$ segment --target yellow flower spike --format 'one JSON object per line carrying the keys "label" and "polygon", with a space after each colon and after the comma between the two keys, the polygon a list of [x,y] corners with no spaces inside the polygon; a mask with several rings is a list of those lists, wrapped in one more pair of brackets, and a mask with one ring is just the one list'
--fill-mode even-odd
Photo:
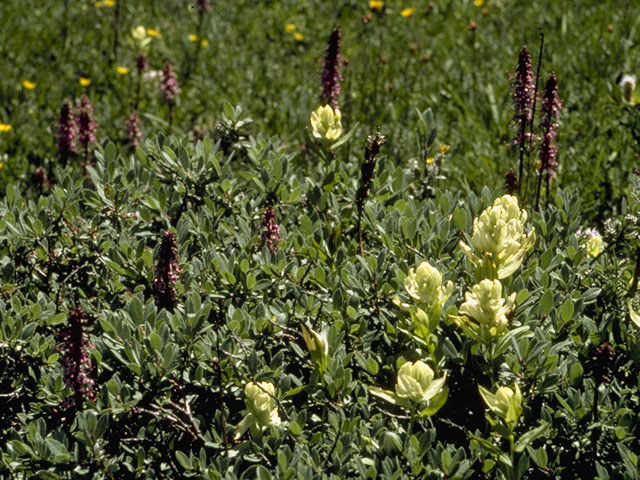
{"label": "yellow flower spike", "polygon": [[117,73],[121,75],[127,75],[129,72],[129,68],[124,66],[118,66],[116,69]]}
{"label": "yellow flower spike", "polygon": [[275,387],[272,383],[266,382],[255,383],[251,382],[246,385],[244,390],[245,394],[245,400],[247,407],[253,416],[257,423],[263,426],[270,425],[279,425],[281,421],[278,414],[277,405],[274,398],[275,392]]}
{"label": "yellow flower spike", "polygon": [[131,35],[134,41],[138,48],[143,49],[148,46],[152,39],[150,34],[146,28],[142,25],[138,25],[138,26],[131,30]]}
{"label": "yellow flower spike", "polygon": [[583,245],[588,255],[592,258],[596,258],[601,254],[604,249],[604,243],[602,238],[599,233],[595,230],[591,230],[586,233],[590,236],[587,241]]}
{"label": "yellow flower spike", "polygon": [[151,36],[152,37],[157,38],[161,37],[160,32],[156,29],[150,28],[146,30],[147,35]]}
{"label": "yellow flower spike", "polygon": [[188,38],[189,41],[194,43],[198,41],[199,38],[198,35],[194,34],[190,34],[189,33]]}
{"label": "yellow flower spike", "polygon": [[287,33],[292,33],[296,30],[296,26],[294,24],[288,23],[290,24],[286,24],[284,28]]}
{"label": "yellow flower spike", "polygon": [[460,246],[469,260],[475,265],[477,279],[503,279],[508,277],[519,268],[527,251],[531,249],[535,240],[535,232],[534,228],[525,234],[525,225],[528,217],[526,211],[519,208],[517,198],[509,195],[504,195],[494,201],[493,205],[484,210],[480,215],[474,219],[471,243],[477,253],[466,243],[460,241]]}
{"label": "yellow flower spike", "polygon": [[9,124],[0,123],[0,133],[4,133],[9,132],[12,128],[13,127]]}
{"label": "yellow flower spike", "polygon": [[415,271],[412,267],[404,281],[404,285],[407,292],[415,301],[425,308],[428,314],[435,315],[439,315],[442,306],[450,296],[453,290],[453,283],[450,281],[443,287],[441,273],[434,267],[427,262],[422,262]]}
{"label": "yellow flower spike", "polygon": [[498,388],[495,395],[481,386],[478,386],[479,391],[489,410],[505,421],[508,427],[512,432],[515,428],[522,411],[522,394],[516,381],[513,388],[504,386]]}
{"label": "yellow flower spike", "polygon": [[383,10],[384,6],[384,2],[380,0],[370,0],[369,3],[369,8],[372,10],[379,12]]}
{"label": "yellow flower spike", "polygon": [[341,121],[341,113],[339,109],[334,109],[329,105],[319,107],[311,114],[310,121],[312,128],[312,133],[315,138],[322,139],[329,141],[334,141],[342,135],[343,131]]}
{"label": "yellow flower spike", "polygon": [[200,43],[201,47],[203,48],[207,48],[209,45],[209,41],[206,39],[202,39]]}
{"label": "yellow flower spike", "polygon": [[90,79],[86,77],[81,77],[78,79],[78,83],[79,83],[81,87],[85,88],[89,86],[91,83],[91,79]]}
{"label": "yellow flower spike", "polygon": [[420,360],[414,363],[408,362],[402,365],[398,371],[395,389],[396,396],[401,399],[408,400],[415,403],[427,402],[437,394],[438,394],[443,387],[446,379],[446,373],[443,377],[434,380],[434,372],[427,364]]}
{"label": "yellow flower spike", "polygon": [[415,7],[408,7],[410,8],[406,8],[401,11],[400,14],[403,18],[408,18],[412,17],[415,12]]}
{"label": "yellow flower spike", "polygon": [[22,87],[27,90],[32,90],[36,87],[36,83],[33,82],[25,79],[22,83]]}
{"label": "yellow flower spike", "polygon": [[298,32],[294,33],[293,38],[298,42],[302,42],[304,39],[304,35],[301,33]]}
{"label": "yellow flower spike", "polygon": [[303,338],[311,355],[313,361],[320,372],[324,372],[326,370],[329,351],[328,339],[326,330],[321,333],[316,332],[312,329],[308,328],[303,324],[301,324]]}
{"label": "yellow flower spike", "polygon": [[467,335],[482,343],[489,344],[493,339],[506,333],[509,323],[507,316],[513,309],[515,304],[516,294],[512,293],[506,300],[502,297],[503,290],[501,282],[497,280],[491,280],[485,279],[465,293],[465,301],[459,309],[459,315],[450,317]]}

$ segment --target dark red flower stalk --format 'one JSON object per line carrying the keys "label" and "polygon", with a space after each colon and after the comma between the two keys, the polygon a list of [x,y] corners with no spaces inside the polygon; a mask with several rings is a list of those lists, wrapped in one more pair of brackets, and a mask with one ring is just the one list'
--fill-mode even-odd
{"label": "dark red flower stalk", "polygon": [[267,206],[263,214],[262,223],[261,221],[262,231],[261,236],[262,246],[267,246],[272,251],[278,251],[277,243],[280,239],[280,227],[277,221],[274,210],[272,206]]}
{"label": "dark red flower stalk", "polygon": [[506,175],[505,178],[505,187],[508,194],[514,194],[517,190],[518,186],[516,173],[512,170],[509,170]]}
{"label": "dark red flower stalk", "polygon": [[599,345],[587,364],[589,372],[593,375],[597,385],[605,383],[607,384],[611,382],[615,365],[615,352],[609,343],[604,343]]}
{"label": "dark red flower stalk", "polygon": [[88,159],[89,145],[96,143],[96,134],[98,125],[94,117],[94,109],[88,97],[83,95],[80,104],[76,110],[76,119],[78,126],[78,139],[83,149],[86,162]]}
{"label": "dark red flower stalk", "polygon": [[144,52],[140,52],[136,60],[136,67],[139,75],[140,74],[141,74],[149,69],[147,58]]}
{"label": "dark red flower stalk", "polygon": [[163,76],[162,80],[161,89],[163,96],[166,102],[171,105],[173,104],[175,96],[179,94],[179,86],[175,72],[174,72],[171,64],[168,62],[164,64],[162,71]]}
{"label": "dark red flower stalk", "polygon": [[94,347],[89,341],[85,330],[87,323],[87,316],[81,307],[77,307],[69,312],[69,326],[58,334],[63,343],[57,349],[63,353],[60,361],[62,365],[65,385],[73,391],[73,395],[66,399],[63,404],[64,408],[80,407],[85,398],[93,401],[95,397],[95,382],[89,375],[92,369],[91,361],[89,357],[89,349]]}
{"label": "dark red flower stalk", "polygon": [[375,135],[371,135],[367,137],[367,142],[365,148],[365,158],[361,168],[361,174],[360,185],[356,193],[356,201],[358,216],[357,225],[361,255],[365,255],[364,254],[361,225],[362,211],[372,183],[375,175],[375,168],[378,154],[380,153],[381,147],[387,140],[378,129]]}
{"label": "dark red flower stalk", "polygon": [[211,9],[211,4],[210,0],[197,0],[197,6],[199,15],[203,15],[203,14]]}
{"label": "dark red flower stalk", "polygon": [[178,275],[181,271],[178,263],[176,241],[176,233],[169,231],[164,231],[157,258],[155,270],[155,276],[153,284],[156,305],[160,308],[165,308],[172,311],[177,304],[177,293],[175,285],[178,279]]}
{"label": "dark red flower stalk", "polygon": [[525,45],[520,51],[516,73],[513,84],[514,90],[513,94],[514,106],[514,119],[518,130],[517,135],[514,140],[514,144],[521,144],[525,135],[525,130],[532,118],[532,111],[534,98],[535,84],[531,60],[531,56]]}
{"label": "dark red flower stalk", "polygon": [[142,134],[140,127],[140,120],[137,111],[133,111],[126,120],[125,124],[127,132],[127,136],[129,143],[133,149],[138,148]]}
{"label": "dark red flower stalk", "polygon": [[519,166],[518,189],[520,191],[523,180],[524,158],[526,151],[527,136],[526,131],[533,117],[533,108],[535,96],[535,85],[531,60],[531,56],[525,45],[520,51],[516,73],[513,83],[514,116],[517,132],[512,144],[519,146]]}
{"label": "dark red flower stalk", "polygon": [[555,122],[559,117],[559,112],[562,106],[557,93],[557,78],[553,73],[547,79],[542,99],[541,114],[541,121],[539,127],[542,137],[542,142],[539,155],[540,165],[536,198],[536,208],[538,208],[542,180],[545,178],[547,199],[549,198],[549,180],[555,175],[558,164],[557,161],[557,154],[556,141],[558,124]]}
{"label": "dark red flower stalk", "polygon": [[58,148],[60,159],[63,165],[67,164],[70,156],[76,154],[77,152],[75,143],[78,132],[76,120],[73,114],[70,102],[66,101],[61,108],[60,115],[58,121]]}
{"label": "dark red flower stalk", "polygon": [[552,73],[546,81],[545,88],[542,100],[540,130],[542,134],[542,143],[540,152],[541,170],[547,178],[551,178],[555,175],[557,166],[557,150],[555,145],[558,125],[556,121],[559,117],[559,112],[562,106],[557,94],[557,77]]}
{"label": "dark red flower stalk", "polygon": [[334,109],[338,108],[338,104],[337,100],[340,93],[340,83],[342,76],[340,72],[341,65],[340,54],[340,49],[341,37],[340,30],[336,27],[329,37],[322,74],[322,83],[323,89],[321,97],[321,103],[331,105]]}

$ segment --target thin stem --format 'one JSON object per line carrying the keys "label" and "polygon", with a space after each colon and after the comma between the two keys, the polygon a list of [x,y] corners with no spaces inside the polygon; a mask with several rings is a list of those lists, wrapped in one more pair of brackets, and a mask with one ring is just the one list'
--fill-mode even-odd
{"label": "thin stem", "polygon": [[536,75],[532,111],[531,118],[529,127],[530,127],[529,147],[527,153],[527,161],[525,190],[523,200],[523,205],[526,205],[526,199],[528,194],[529,178],[531,167],[531,155],[533,151],[534,133],[534,123],[537,100],[537,95],[539,84],[540,73],[542,61],[544,42],[544,33],[541,29],[540,34],[540,44],[538,61],[536,71]]}
{"label": "thin stem", "polygon": [[118,60],[119,34],[120,16],[122,4],[125,0],[118,0],[116,3],[114,15],[113,30],[114,37],[113,44],[113,58],[112,62],[117,64]]}
{"label": "thin stem", "polygon": [[636,251],[636,261],[635,266],[634,275],[631,286],[629,290],[628,296],[631,297],[636,293],[638,287],[638,283],[640,278],[640,247]]}

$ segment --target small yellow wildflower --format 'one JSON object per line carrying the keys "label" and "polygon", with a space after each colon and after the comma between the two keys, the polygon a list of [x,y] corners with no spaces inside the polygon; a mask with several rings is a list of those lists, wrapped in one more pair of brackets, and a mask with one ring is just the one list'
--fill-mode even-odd
{"label": "small yellow wildflower", "polygon": [[115,0],[104,0],[104,5],[107,7],[114,7],[116,3]]}
{"label": "small yellow wildflower", "polygon": [[80,86],[84,87],[88,87],[91,83],[91,79],[84,77],[80,77],[78,80]]}
{"label": "small yellow wildflower", "polygon": [[441,154],[445,154],[449,152],[450,150],[450,146],[442,143],[443,144],[439,144],[439,151]]}
{"label": "small yellow wildflower", "polygon": [[124,66],[118,66],[116,69],[117,73],[121,75],[125,75],[129,73],[129,68]]}
{"label": "small yellow wildflower", "polygon": [[409,18],[414,14],[416,9],[413,7],[409,7],[411,8],[406,8],[401,11],[400,14],[403,18]]}
{"label": "small yellow wildflower", "polygon": [[292,33],[296,30],[296,26],[293,24],[290,23],[285,25],[285,31],[288,33]]}
{"label": "small yellow wildflower", "polygon": [[369,3],[369,8],[372,10],[380,12],[384,7],[384,2],[380,0],[370,0]]}
{"label": "small yellow wildflower", "polygon": [[428,165],[432,165],[435,161],[435,157],[429,157],[425,160],[425,164]]}
{"label": "small yellow wildflower", "polygon": [[0,162],[0,171],[2,169],[4,165],[3,162]]}
{"label": "small yellow wildflower", "polygon": [[293,36],[296,41],[298,42],[302,42],[304,39],[304,35],[298,32],[295,32]]}
{"label": "small yellow wildflower", "polygon": [[100,1],[96,1],[94,4],[95,7],[97,8],[101,8],[103,5],[104,4]]}
{"label": "small yellow wildflower", "polygon": [[484,4],[484,0],[474,0],[474,5],[477,7],[479,7],[483,5]]}
{"label": "small yellow wildflower", "polygon": [[158,38],[161,36],[159,31],[156,29],[150,28],[146,30],[147,35],[151,36],[152,37]]}
{"label": "small yellow wildflower", "polygon": [[194,34],[189,34],[188,36],[188,40],[191,42],[197,42],[199,38],[198,35]]}
{"label": "small yellow wildflower", "polygon": [[0,123],[0,133],[2,133],[9,132],[12,128],[13,127],[9,124]]}
{"label": "small yellow wildflower", "polygon": [[22,83],[23,88],[28,90],[32,90],[34,89],[36,85],[35,83],[25,79]]}
{"label": "small yellow wildflower", "polygon": [[201,47],[206,48],[209,46],[209,41],[206,39],[202,39],[200,43]]}

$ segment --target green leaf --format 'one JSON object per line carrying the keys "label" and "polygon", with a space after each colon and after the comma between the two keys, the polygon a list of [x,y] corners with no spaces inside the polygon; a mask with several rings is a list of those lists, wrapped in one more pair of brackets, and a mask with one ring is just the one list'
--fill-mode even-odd
{"label": "green leaf", "polygon": [[337,149],[345,143],[352,137],[360,123],[356,123],[352,129],[346,134],[342,136],[339,140],[332,145],[331,144],[330,150],[333,151]]}
{"label": "green leaf", "polygon": [[567,323],[573,316],[574,312],[574,302],[570,299],[565,300],[565,301],[561,307],[560,311],[560,315],[563,322],[563,323]]}
{"label": "green leaf", "polygon": [[419,416],[421,418],[429,417],[435,414],[443,407],[447,400],[449,391],[448,387],[444,387],[443,389],[430,400],[428,406],[420,411]]}
{"label": "green leaf", "polygon": [[551,290],[547,290],[543,295],[540,301],[540,306],[541,314],[544,316],[548,315],[551,310],[553,306],[553,294]]}
{"label": "green leaf", "polygon": [[190,458],[185,454],[179,450],[175,451],[176,458],[182,467],[186,469],[187,470],[191,470],[192,466]]}
{"label": "green leaf", "polygon": [[515,447],[516,452],[521,452],[532,442],[546,433],[549,428],[549,424],[543,421],[541,425],[531,430],[520,436],[516,442]]}

